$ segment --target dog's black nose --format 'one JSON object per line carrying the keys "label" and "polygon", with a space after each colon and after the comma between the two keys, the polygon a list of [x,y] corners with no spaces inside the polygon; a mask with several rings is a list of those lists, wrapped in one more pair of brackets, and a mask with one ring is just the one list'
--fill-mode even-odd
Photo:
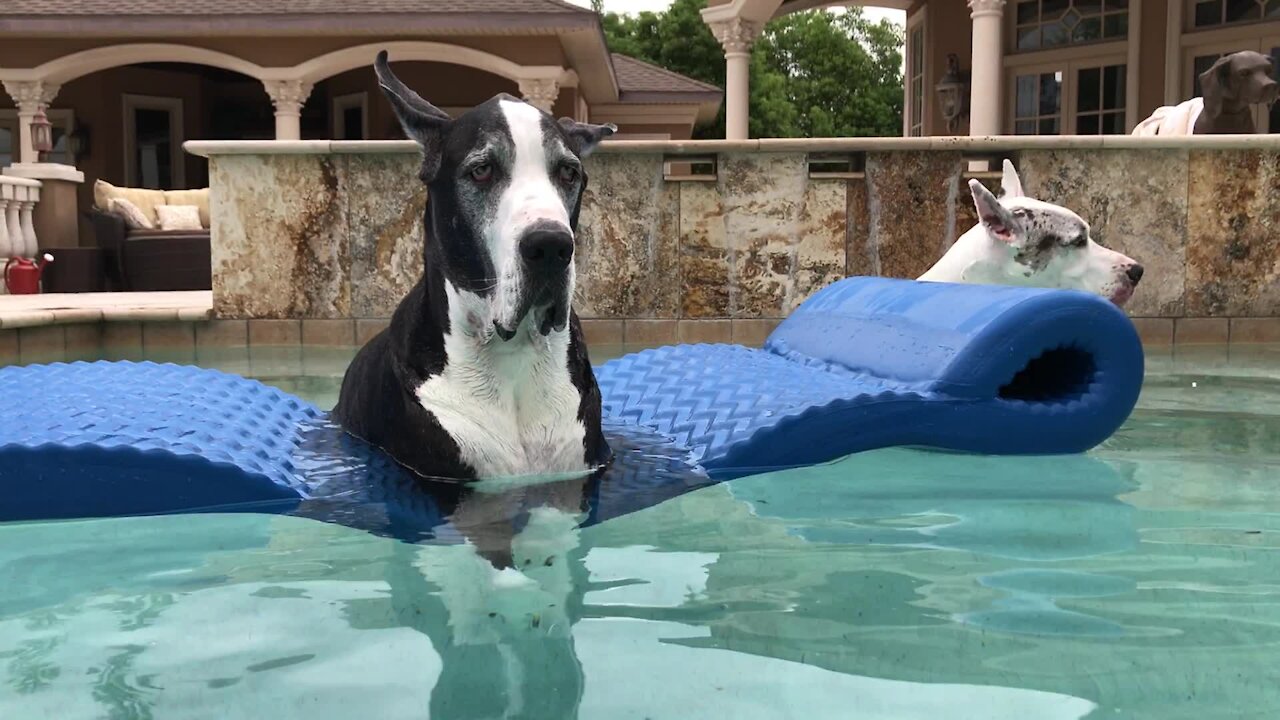
{"label": "dog's black nose", "polygon": [[521,255],[529,269],[538,272],[553,272],[563,270],[572,259],[574,247],[573,237],[568,231],[557,229],[538,229],[525,234],[520,243]]}
{"label": "dog's black nose", "polygon": [[1134,264],[1126,270],[1126,275],[1133,285],[1137,285],[1142,278],[1144,273],[1144,267],[1138,264]]}

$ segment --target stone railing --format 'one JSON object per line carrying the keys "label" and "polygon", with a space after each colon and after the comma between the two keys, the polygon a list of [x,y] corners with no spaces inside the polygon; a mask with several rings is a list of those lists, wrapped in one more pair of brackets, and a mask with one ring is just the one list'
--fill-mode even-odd
{"label": "stone railing", "polygon": [[[33,258],[38,255],[38,240],[33,226],[32,215],[35,208],[40,199],[41,182],[30,179],[0,175],[0,268],[4,265],[10,257],[22,257]],[[5,293],[4,282],[0,282],[0,293]]]}
{"label": "stone railing", "polygon": [[[734,322],[768,328],[819,287],[848,274],[917,277],[976,221],[964,179],[977,175],[995,190],[999,173],[973,173],[974,165],[1013,158],[1029,195],[1071,207],[1092,223],[1096,238],[1144,263],[1147,277],[1128,309],[1148,336],[1174,332],[1174,318],[1187,318],[1188,333],[1244,332],[1280,335],[1280,192],[1280,137],[1222,136],[1204,138],[1063,137],[801,140],[726,142],[616,142],[589,159],[590,184],[581,214],[577,308],[582,317],[646,328],[664,339],[720,338]],[[417,180],[417,150],[406,142],[192,142],[187,149],[210,158],[215,315],[226,318],[385,318],[420,274],[424,191]]]}

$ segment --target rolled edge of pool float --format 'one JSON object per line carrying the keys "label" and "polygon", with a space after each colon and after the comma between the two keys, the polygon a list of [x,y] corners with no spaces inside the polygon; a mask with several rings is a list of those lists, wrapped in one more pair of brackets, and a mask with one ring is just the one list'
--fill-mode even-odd
{"label": "rolled edge of pool float", "polygon": [[931,283],[879,278],[848,278],[815,293],[773,332],[761,350],[721,345],[673,346],[640,352],[604,363],[597,371],[607,414],[662,432],[691,447],[695,458],[710,470],[732,477],[766,469],[825,462],[851,453],[894,445],[913,445],[992,454],[1063,454],[1087,451],[1113,434],[1133,411],[1142,384],[1144,359],[1141,344],[1131,321],[1114,305],[1094,295],[1071,291]]}

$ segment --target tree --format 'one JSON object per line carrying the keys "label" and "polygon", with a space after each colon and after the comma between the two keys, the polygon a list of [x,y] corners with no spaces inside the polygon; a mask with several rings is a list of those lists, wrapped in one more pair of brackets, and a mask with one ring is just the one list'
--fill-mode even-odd
{"label": "tree", "polygon": [[[874,136],[900,134],[903,105],[903,80],[901,72],[903,35],[901,27],[886,21],[874,23],[866,19],[859,7],[840,13],[813,11],[792,14],[769,23],[753,49],[751,61],[750,133],[755,137]],[[663,13],[644,12],[635,15],[603,14],[602,21],[611,49],[724,88],[725,70],[723,51],[700,16],[706,0],[677,0]],[[714,124],[695,130],[695,137],[724,138],[724,108]]]}

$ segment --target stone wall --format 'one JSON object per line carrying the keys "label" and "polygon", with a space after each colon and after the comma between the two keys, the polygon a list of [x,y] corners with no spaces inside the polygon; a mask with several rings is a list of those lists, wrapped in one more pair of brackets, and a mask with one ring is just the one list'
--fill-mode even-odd
{"label": "stone wall", "polygon": [[[577,310],[602,334],[627,333],[627,340],[723,339],[764,333],[819,287],[848,274],[914,277],[926,270],[975,219],[966,183],[975,150],[987,159],[1014,158],[1029,194],[1073,208],[1092,224],[1096,239],[1139,260],[1148,268],[1145,281],[1128,309],[1148,336],[1174,332],[1173,318],[1217,318],[1221,321],[1186,323],[1188,328],[1228,327],[1226,318],[1270,318],[1280,315],[1280,192],[1280,142],[1251,139],[1151,143],[1146,139],[1003,139],[983,145],[931,140],[615,144],[588,159],[590,180],[579,227]],[[201,143],[193,150],[211,156],[215,316],[225,318],[385,318],[420,273],[424,193],[416,177],[417,155],[403,143],[316,143],[245,147],[241,144]],[[716,171],[704,176],[689,176],[689,164],[714,156]],[[809,164],[821,158],[847,164],[841,169]],[[999,177],[979,174],[993,191]]]}

